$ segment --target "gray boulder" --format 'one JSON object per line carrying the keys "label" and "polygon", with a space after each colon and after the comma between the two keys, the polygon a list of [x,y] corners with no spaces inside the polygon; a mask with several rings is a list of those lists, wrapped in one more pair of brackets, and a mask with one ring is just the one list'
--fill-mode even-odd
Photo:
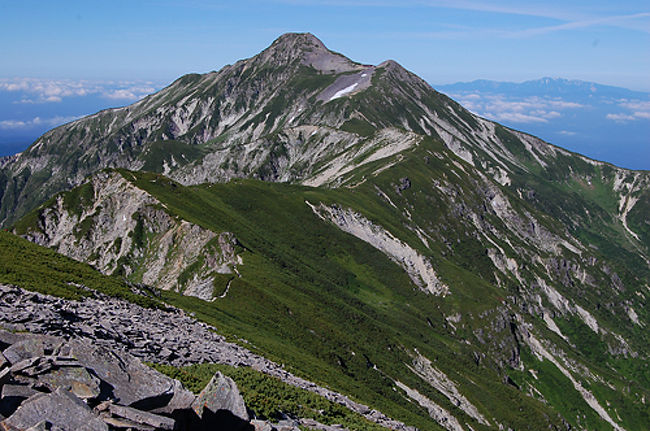
{"label": "gray boulder", "polygon": [[39,393],[39,392],[29,386],[10,384],[5,384],[2,388],[0,395],[1,400],[0,403],[0,414],[9,415],[15,411],[23,401]]}
{"label": "gray boulder", "polygon": [[192,406],[197,415],[202,418],[209,414],[216,414],[221,411],[227,411],[243,421],[249,422],[250,418],[244,402],[234,381],[220,372],[217,372],[206,386],[197,397]]}
{"label": "gray boulder", "polygon": [[35,357],[50,355],[62,344],[62,340],[55,337],[47,336],[43,335],[25,334],[21,340],[9,346],[3,351],[3,355],[11,364],[15,364],[23,360]]}
{"label": "gray boulder", "polygon": [[277,431],[275,427],[269,422],[268,421],[256,420],[252,420],[250,424],[254,427],[254,431]]}
{"label": "gray boulder", "polygon": [[11,345],[23,340],[24,338],[24,334],[21,334],[7,331],[3,329],[0,329],[0,349],[4,350]]}
{"label": "gray boulder", "polygon": [[176,394],[176,392],[188,392],[172,379],[150,368],[134,357],[129,354],[121,352],[118,354],[102,347],[95,347],[81,341],[73,340],[68,343],[69,349],[68,355],[74,357],[99,378],[110,386],[110,393],[102,394],[102,398],[111,399],[120,404],[144,410],[152,410],[166,407],[175,398],[183,398],[187,394]]}
{"label": "gray boulder", "polygon": [[14,414],[0,423],[0,428],[8,430],[24,430],[38,426],[45,421],[65,431],[108,431],[108,426],[92,412],[90,408],[82,401],[66,390],[60,388],[49,394],[37,394],[24,401]]}
{"label": "gray boulder", "polygon": [[67,366],[49,370],[49,372],[39,376],[38,381],[53,390],[60,387],[67,389],[80,399],[92,399],[97,398],[100,394],[100,380],[95,376],[90,374],[87,369],[81,366]]}
{"label": "gray boulder", "polygon": [[173,389],[172,387],[173,394],[171,398],[165,406],[152,409],[150,411],[157,414],[172,414],[175,412],[185,410],[190,410],[196,397],[193,393],[183,387],[183,385],[177,380],[172,381]]}
{"label": "gray boulder", "polygon": [[58,427],[59,426],[54,425],[48,421],[45,420],[40,422],[36,425],[32,427],[31,427],[26,431],[62,431],[62,428]]}
{"label": "gray boulder", "polygon": [[170,431],[174,429],[176,425],[174,419],[158,415],[148,412],[141,411],[133,408],[111,404],[108,408],[108,410],[113,417],[116,418],[122,419],[123,422],[132,423],[131,427],[135,429],[146,429],[150,427],[156,430],[166,430]]}

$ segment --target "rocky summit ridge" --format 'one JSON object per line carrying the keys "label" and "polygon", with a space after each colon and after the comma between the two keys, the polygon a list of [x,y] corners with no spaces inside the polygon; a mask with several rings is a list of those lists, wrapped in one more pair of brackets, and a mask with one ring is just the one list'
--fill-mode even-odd
{"label": "rocky summit ridge", "polygon": [[[288,374],[344,398],[367,422],[347,421],[350,429],[371,429],[378,424],[427,430],[551,429],[642,430],[649,419],[648,339],[650,283],[650,174],[595,161],[474,115],[392,60],[376,66],[359,64],[329,50],[311,34],[287,34],[258,55],[204,75],[186,75],[159,92],[129,106],[101,112],[49,131],[23,153],[0,162],[0,220],[12,233],[0,232],[0,241],[15,257],[0,263],[0,283],[47,293],[89,295],[74,273],[86,273],[93,290],[102,290],[102,280],[112,280],[110,293],[132,301],[172,304],[257,353],[287,366]],[[146,317],[134,318],[131,345],[117,309],[107,309],[107,325],[95,321],[90,308],[36,296],[25,312],[15,314],[28,329],[43,332],[62,331],[60,312],[41,319],[28,312],[46,304],[62,304],[79,318],[64,326],[79,337],[97,338],[168,367],[191,385],[187,362],[203,361],[233,364],[227,357],[244,358],[233,349],[202,348],[190,334],[161,342],[160,331],[146,329]],[[174,316],[123,306],[134,314],[176,323]],[[56,288],[29,275],[37,267],[45,276],[58,267]],[[90,264],[105,275],[94,276],[64,259],[64,255]],[[332,419],[332,405],[308,412]],[[50,248],[47,252],[15,235]],[[100,307],[88,298],[85,306]]]}

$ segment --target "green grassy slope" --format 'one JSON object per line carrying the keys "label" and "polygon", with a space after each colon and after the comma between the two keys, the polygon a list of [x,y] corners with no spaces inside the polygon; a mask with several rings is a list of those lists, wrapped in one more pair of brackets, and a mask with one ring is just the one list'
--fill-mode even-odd
{"label": "green grassy slope", "polygon": [[[607,430],[609,426],[584,401],[568,379],[551,362],[538,360],[519,338],[521,322],[515,317],[522,314],[538,334],[561,348],[568,361],[580,364],[598,377],[575,375],[626,429],[641,431],[649,416],[641,398],[650,396],[646,364],[648,335],[641,325],[630,325],[625,306],[637,300],[646,273],[629,255],[637,256],[622,236],[600,228],[603,222],[615,230],[617,222],[608,216],[617,203],[604,184],[596,183],[586,191],[580,182],[565,180],[552,183],[530,175],[524,184],[524,174],[513,174],[514,188],[499,187],[519,218],[532,214],[539,226],[566,239],[570,233],[581,240],[597,234],[603,246],[576,253],[566,250],[557,255],[511,233],[512,223],[488,208],[493,194],[482,175],[457,158],[435,139],[425,137],[421,144],[399,155],[400,162],[376,175],[386,160],[369,163],[351,173],[345,182],[355,186],[330,189],[245,180],[185,187],[159,174],[118,170],[123,177],[156,198],[167,213],[218,233],[234,232],[244,264],[238,267],[241,277],[223,276],[215,282],[216,295],[230,287],[225,297],[209,302],[171,292],[162,292],[163,299],[194,313],[234,339],[244,338],[259,352],[307,378],[329,386],[398,419],[423,429],[439,429],[426,411],[395,386],[398,381],[428,397],[476,430],[486,428],[410,370],[416,351],[433,361],[435,367],[445,372],[486,419],[519,429],[541,429],[567,422],[576,427]],[[318,217],[306,202],[352,209],[406,243],[430,260],[451,294],[444,298],[421,293],[402,268],[379,251]],[[572,313],[553,316],[565,339],[548,329],[534,303],[553,309],[546,299],[527,289],[538,279],[544,280],[597,318],[602,333],[596,334]],[[502,248],[508,257],[519,261],[518,272],[498,273],[486,251],[493,246]],[[94,205],[87,185],[62,194],[69,211]],[[31,213],[15,225],[21,233],[38,228],[39,210]],[[566,228],[571,213],[583,214],[586,207],[593,218]],[[586,279],[561,269],[576,264],[590,272]],[[612,346],[620,346],[614,334],[628,340],[627,352],[612,353]],[[520,199],[521,188],[535,187],[536,199]],[[628,287],[622,291],[611,287],[614,273]],[[196,264],[185,269],[177,283],[192,277]],[[635,304],[641,322],[647,322],[647,311]],[[142,270],[131,272],[131,282],[141,282]],[[557,193],[557,202],[548,202],[547,197]],[[630,222],[638,223],[638,216],[631,212]],[[558,269],[548,269],[556,261]],[[408,177],[408,187],[401,186]]]}
{"label": "green grassy slope", "polygon": [[43,247],[3,230],[0,234],[0,282],[17,286],[29,290],[61,297],[78,300],[90,295],[93,290],[112,296],[118,297],[147,307],[156,306],[160,303],[150,298],[133,293],[126,282],[122,278],[103,275],[90,266],[67,257],[47,248]]}
{"label": "green grassy slope", "polygon": [[[442,257],[440,243],[419,249],[436,262],[445,280],[452,288],[452,295],[446,298],[429,296],[417,290],[401,268],[375,249],[319,219],[305,203],[335,203],[357,209],[411,244],[418,244],[415,234],[401,225],[401,212],[381,202],[370,185],[353,189],[327,190],[243,180],[222,184],[182,187],[163,177],[151,174],[123,172],[124,176],[162,201],[170,212],[215,231],[232,230],[246,250],[243,254],[242,277],[234,280],[226,297],[210,303],[169,292],[163,293],[166,300],[192,311],[231,335],[244,337],[265,354],[290,366],[294,372],[331,386],[391,415],[423,429],[437,429],[423,409],[407,400],[402,392],[394,389],[394,381],[398,380],[419,391],[478,429],[483,426],[465,415],[438,392],[425,384],[406,367],[413,361],[410,356],[415,348],[456,381],[468,397],[488,418],[493,417],[518,429],[538,429],[559,421],[557,413],[569,414],[556,399],[564,390],[545,396],[551,407],[529,397],[512,385],[502,383],[502,369],[495,361],[476,364],[473,357],[490,349],[475,342],[471,333],[486,326],[483,315],[498,309],[509,293],[491,283],[482,245],[472,238],[453,238],[454,263]],[[411,173],[412,188],[402,193],[413,193],[412,205],[428,205],[427,219],[433,215],[440,226],[448,224],[450,233],[462,231],[454,216],[441,200],[435,200],[417,188],[430,179],[427,175],[449,173],[449,167],[433,164],[426,170],[403,168]],[[455,313],[467,316],[467,324],[452,331],[445,317]],[[399,172],[392,172],[390,176],[378,176],[376,183],[398,200],[390,182]],[[637,407],[629,410],[625,423],[633,424],[647,415]],[[574,407],[591,418],[595,413],[582,401]],[[495,331],[496,344],[511,335]],[[542,370],[553,365],[539,365],[543,378],[555,378]],[[639,394],[647,391],[647,386],[635,387]],[[471,186],[468,182],[466,193],[471,195]],[[597,416],[593,424],[603,425]],[[573,389],[573,398],[581,399]]]}

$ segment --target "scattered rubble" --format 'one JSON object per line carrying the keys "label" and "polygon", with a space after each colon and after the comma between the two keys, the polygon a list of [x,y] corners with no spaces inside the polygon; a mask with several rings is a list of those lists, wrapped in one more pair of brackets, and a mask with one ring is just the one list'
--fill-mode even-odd
{"label": "scattered rubble", "polygon": [[[69,390],[77,398],[96,399],[97,384],[93,377],[100,380],[99,390],[109,390],[116,404],[167,416],[190,406],[194,400],[194,396],[181,388],[180,383],[161,375],[145,366],[140,361],[169,364],[177,367],[201,363],[220,363],[239,367],[248,366],[279,379],[288,384],[313,392],[362,415],[371,421],[395,430],[415,430],[401,422],[393,420],[378,411],[356,402],[343,395],[291,374],[279,365],[235,344],[227,342],[214,328],[187,315],[181,310],[170,307],[166,310],[145,308],[129,302],[97,293],[81,301],[74,301],[28,291],[10,285],[0,285],[0,326],[13,331],[26,331],[40,335],[36,337],[3,331],[0,340],[0,348],[11,366],[6,368],[0,354],[0,372],[0,385],[6,383],[17,370],[12,371],[14,364],[7,355],[17,360],[16,364],[27,375],[41,369],[55,373],[52,378],[64,383],[72,370],[60,371],[67,361],[73,361],[69,368],[80,367],[76,361],[84,363],[86,368],[99,367],[101,371],[91,372],[87,377],[81,370],[73,371],[80,376],[79,383]],[[128,423],[128,418],[112,419],[114,428],[118,423]],[[297,422],[293,429],[300,425],[311,427],[308,423]],[[324,430],[335,429],[323,425],[315,428]],[[275,427],[279,430],[290,430],[285,425]]]}

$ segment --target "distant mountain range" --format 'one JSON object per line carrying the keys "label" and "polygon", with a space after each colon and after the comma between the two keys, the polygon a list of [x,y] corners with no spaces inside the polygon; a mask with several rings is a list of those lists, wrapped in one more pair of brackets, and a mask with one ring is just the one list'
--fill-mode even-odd
{"label": "distant mountain range", "polygon": [[539,79],[526,81],[520,83],[486,80],[481,79],[468,82],[460,82],[444,85],[436,85],[435,88],[447,91],[479,91],[487,93],[501,93],[519,97],[534,96],[545,97],[543,96],[559,97],[563,96],[585,100],[602,97],[638,99],[648,98],[650,93],[631,90],[625,88],[600,84],[586,81],[544,77]]}
{"label": "distant mountain range", "polygon": [[547,77],[519,83],[480,80],[443,85],[433,85],[436,89],[449,95],[460,102],[463,106],[480,115],[518,129],[524,129],[552,143],[619,166],[635,169],[650,169],[650,93],[630,90],[623,88],[576,80]]}

